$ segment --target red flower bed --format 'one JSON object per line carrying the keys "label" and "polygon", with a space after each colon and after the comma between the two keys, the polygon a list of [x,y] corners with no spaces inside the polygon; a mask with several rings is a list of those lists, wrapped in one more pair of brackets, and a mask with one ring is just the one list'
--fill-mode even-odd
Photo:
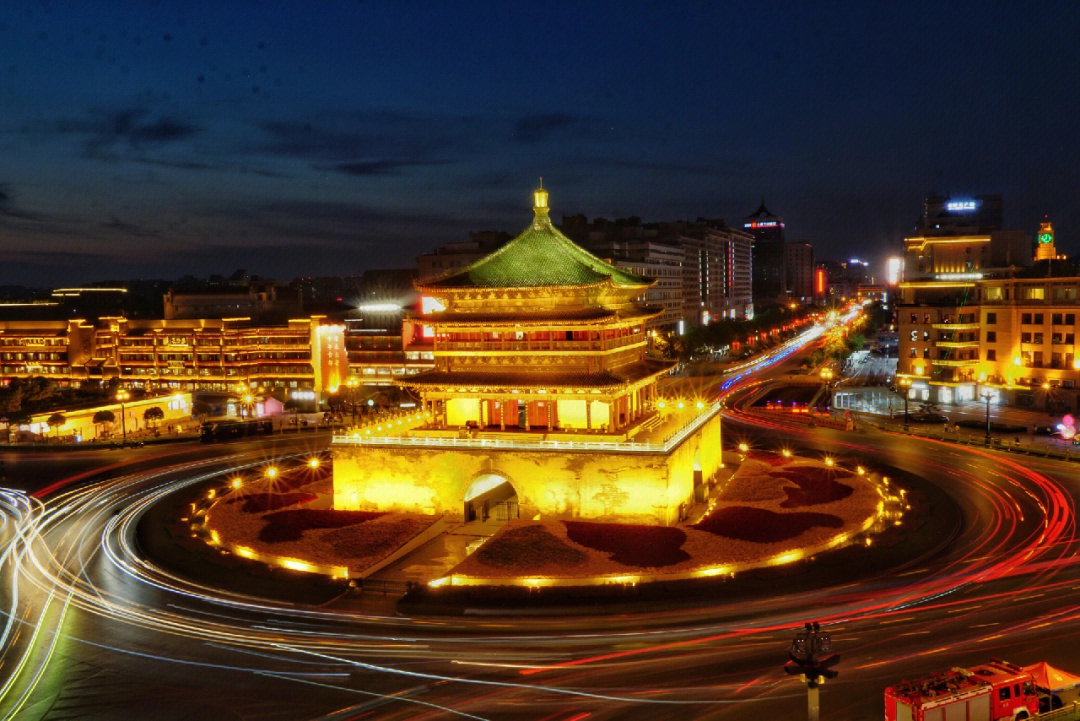
{"label": "red flower bed", "polygon": [[266,525],[259,533],[259,540],[270,543],[286,542],[299,540],[305,531],[315,529],[338,528],[354,525],[385,515],[385,512],[299,509],[276,512],[265,516]]}
{"label": "red flower bed", "polygon": [[781,454],[767,451],[754,450],[750,450],[745,454],[748,459],[759,461],[771,466],[780,467],[793,463],[793,459],[785,457]]}
{"label": "red flower bed", "polygon": [[614,524],[576,521],[564,521],[568,538],[573,542],[589,548],[611,554],[610,559],[621,564],[645,568],[657,568],[672,565],[690,559],[689,555],[680,548],[687,538],[685,532],[674,527]]}
{"label": "red flower bed", "polygon": [[762,543],[775,543],[796,537],[810,529],[819,526],[831,528],[841,528],[844,524],[842,518],[829,514],[805,512],[787,513],[779,513],[764,509],[745,506],[727,506],[714,511],[693,527],[706,532],[732,539]]}
{"label": "red flower bed", "polygon": [[474,556],[482,564],[498,568],[517,568],[524,572],[550,564],[569,566],[579,565],[585,561],[586,555],[581,551],[572,547],[540,525],[527,525],[509,530],[481,546]]}
{"label": "red flower bed", "polygon": [[263,513],[298,504],[309,503],[317,498],[317,494],[302,492],[294,493],[257,493],[238,497],[227,502],[231,503],[243,500],[241,511],[248,513]]}
{"label": "red flower bed", "polygon": [[796,484],[797,488],[787,487],[783,489],[788,497],[779,505],[784,508],[794,508],[820,504],[843,500],[852,494],[854,489],[850,486],[836,481],[837,476],[849,476],[833,469],[807,466],[800,466],[770,473],[772,477],[784,479]]}

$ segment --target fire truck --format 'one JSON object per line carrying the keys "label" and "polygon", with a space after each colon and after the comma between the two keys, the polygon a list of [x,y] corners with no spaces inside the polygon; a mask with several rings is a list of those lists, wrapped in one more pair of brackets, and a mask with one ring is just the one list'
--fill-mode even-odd
{"label": "fire truck", "polygon": [[990,663],[969,669],[955,668],[948,672],[931,674],[912,681],[904,681],[885,690],[885,721],[1013,721],[1021,719],[1035,718],[1039,710],[1039,703],[1034,679],[1031,673],[1018,666],[994,658]]}

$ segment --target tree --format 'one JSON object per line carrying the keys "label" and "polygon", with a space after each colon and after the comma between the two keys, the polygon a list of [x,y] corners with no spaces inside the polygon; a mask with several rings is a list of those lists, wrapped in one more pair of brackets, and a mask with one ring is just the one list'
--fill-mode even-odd
{"label": "tree", "polygon": [[155,424],[156,422],[164,419],[164,411],[159,407],[153,406],[145,409],[143,416],[146,423],[156,428]]}
{"label": "tree", "polygon": [[94,426],[102,425],[107,423],[111,424],[115,422],[115,414],[109,410],[100,410],[95,413],[91,421],[96,425]]}
{"label": "tree", "polygon": [[194,402],[192,405],[192,416],[195,418],[201,418],[206,417],[212,414],[214,410],[212,405],[204,402]]}
{"label": "tree", "polygon": [[66,425],[66,417],[59,412],[51,414],[47,420],[47,424],[57,432],[55,434],[58,438],[59,429],[65,425]]}

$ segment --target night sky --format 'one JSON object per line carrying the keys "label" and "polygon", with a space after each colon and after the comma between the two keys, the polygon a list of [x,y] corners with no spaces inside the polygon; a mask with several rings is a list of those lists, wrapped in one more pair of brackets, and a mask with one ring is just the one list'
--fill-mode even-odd
{"label": "night sky", "polygon": [[789,4],[557,2],[493,3],[50,2],[25,0],[0,3],[0,284],[50,285],[115,278],[201,276],[242,268],[271,277],[354,274],[366,268],[410,266],[416,254],[479,229],[521,230],[530,220],[530,192],[542,174],[556,221],[565,213],[664,220],[708,215],[734,222],[756,209],[763,193],[770,209],[786,218],[789,239],[814,242],[819,258],[883,254],[912,227],[927,192],[1004,194],[1007,225],[1032,231],[1045,212],[1056,222],[1060,250],[1080,252],[1080,11],[1075,3],[901,3]]}

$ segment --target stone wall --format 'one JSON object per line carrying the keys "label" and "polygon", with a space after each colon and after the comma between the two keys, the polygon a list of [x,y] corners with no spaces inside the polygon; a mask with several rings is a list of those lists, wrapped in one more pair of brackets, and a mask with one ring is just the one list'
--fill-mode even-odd
{"label": "stone wall", "polygon": [[403,446],[332,445],[334,469],[334,507],[349,510],[387,510],[464,515],[464,494],[473,480],[488,473],[503,476],[515,487],[522,519],[576,518],[612,522],[655,524],[671,524],[679,521],[679,506],[693,504],[695,468],[700,467],[702,478],[707,481],[715,475],[721,464],[720,414],[716,415],[669,453],[496,449],[422,448]]}

